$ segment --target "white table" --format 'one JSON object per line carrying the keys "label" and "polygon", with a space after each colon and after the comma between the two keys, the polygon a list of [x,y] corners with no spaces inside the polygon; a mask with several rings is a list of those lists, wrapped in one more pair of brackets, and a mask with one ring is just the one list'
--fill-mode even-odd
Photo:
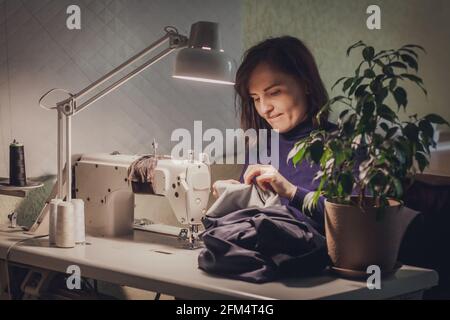
{"label": "white table", "polygon": [[[91,244],[68,249],[49,247],[48,238],[30,240],[14,248],[9,257],[11,262],[65,273],[69,265],[76,265],[80,267],[82,276],[112,283],[163,293],[185,299],[388,299],[422,291],[434,286],[439,282],[436,271],[408,266],[404,266],[394,275],[382,280],[382,290],[369,290],[365,282],[355,281],[338,278],[327,272],[318,277],[285,280],[263,284],[255,284],[213,276],[198,269],[197,259],[199,251],[176,248],[174,240],[163,238],[145,232],[135,231],[134,235],[128,237],[111,239],[87,237],[87,241]],[[0,232],[0,260],[4,260],[8,247],[19,240],[29,237],[21,232]]]}

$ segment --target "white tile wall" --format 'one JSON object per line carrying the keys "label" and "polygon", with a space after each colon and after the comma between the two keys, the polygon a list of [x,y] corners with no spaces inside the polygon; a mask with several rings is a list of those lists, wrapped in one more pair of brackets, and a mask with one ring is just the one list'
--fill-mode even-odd
{"label": "white tile wall", "polygon": [[[31,177],[56,172],[56,113],[39,108],[38,99],[46,91],[54,87],[65,88],[75,93],[163,35],[163,26],[174,25],[184,34],[188,34],[191,23],[201,20],[220,22],[225,51],[239,63],[242,53],[241,20],[241,4],[239,0],[83,0],[76,1],[58,0],[0,0],[0,176],[7,176],[9,165],[9,143],[15,138],[25,144],[27,173]],[[113,93],[109,95],[75,117],[73,124],[73,153],[108,152],[115,150],[125,153],[142,153],[150,151],[153,137],[160,141],[161,152],[169,152],[174,143],[170,143],[170,135],[175,128],[192,129],[194,120],[202,120],[204,130],[211,127],[222,129],[237,127],[237,121],[234,115],[234,95],[231,87],[208,85],[172,79],[171,74],[174,55],[152,67]],[[67,30],[66,25],[66,9],[71,3],[81,6],[82,30]],[[56,96],[47,103],[58,101]]]}

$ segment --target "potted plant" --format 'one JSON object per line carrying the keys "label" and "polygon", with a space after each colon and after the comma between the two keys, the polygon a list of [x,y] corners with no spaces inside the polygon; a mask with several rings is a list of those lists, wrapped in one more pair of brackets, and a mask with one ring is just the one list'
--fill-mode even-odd
{"label": "potted plant", "polygon": [[303,208],[305,212],[311,212],[311,207],[316,205],[321,195],[325,196],[325,227],[329,255],[335,268],[365,272],[368,265],[378,265],[384,273],[392,271],[397,261],[398,252],[406,227],[403,222],[403,208],[401,199],[409,179],[413,178],[418,171],[422,172],[429,164],[430,147],[435,147],[437,143],[433,140],[435,124],[450,124],[437,114],[429,114],[421,118],[416,115],[409,116],[409,121],[401,121],[397,115],[401,111],[406,112],[408,101],[407,91],[400,85],[405,81],[412,81],[427,95],[422,79],[417,76],[419,50],[425,51],[422,47],[415,45],[406,45],[397,50],[384,50],[377,53],[374,48],[359,41],[347,49],[347,57],[356,47],[362,50],[362,60],[357,67],[354,76],[340,78],[333,87],[341,83],[343,94],[330,99],[322,108],[317,116],[318,121],[322,112],[330,111],[333,105],[339,103],[346,107],[338,116],[337,129],[332,131],[316,130],[308,137],[296,143],[289,156],[295,166],[304,161],[317,164],[320,169],[314,178],[320,182],[317,190],[307,195]]}

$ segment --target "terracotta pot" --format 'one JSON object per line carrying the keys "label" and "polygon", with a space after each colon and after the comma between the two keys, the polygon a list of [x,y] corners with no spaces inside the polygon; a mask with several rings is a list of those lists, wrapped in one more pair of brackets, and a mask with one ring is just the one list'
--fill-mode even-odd
{"label": "terracotta pot", "polygon": [[338,204],[327,201],[325,203],[325,225],[328,253],[334,266],[339,268],[362,271],[366,271],[367,267],[371,265],[378,265],[382,272],[388,272],[392,270],[397,262],[398,252],[405,232],[412,218],[418,213],[404,207],[397,201],[389,200],[391,206],[386,208],[382,218],[377,221],[375,207],[368,207],[363,211],[356,206]]}

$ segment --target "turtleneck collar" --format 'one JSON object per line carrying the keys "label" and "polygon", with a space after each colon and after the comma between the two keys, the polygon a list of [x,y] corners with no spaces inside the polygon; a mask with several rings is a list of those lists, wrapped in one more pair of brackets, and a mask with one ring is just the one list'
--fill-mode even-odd
{"label": "turtleneck collar", "polygon": [[293,128],[287,132],[283,133],[280,133],[280,138],[284,139],[285,140],[294,140],[299,139],[304,137],[314,130],[313,123],[311,117],[308,117],[308,118],[298,124]]}

